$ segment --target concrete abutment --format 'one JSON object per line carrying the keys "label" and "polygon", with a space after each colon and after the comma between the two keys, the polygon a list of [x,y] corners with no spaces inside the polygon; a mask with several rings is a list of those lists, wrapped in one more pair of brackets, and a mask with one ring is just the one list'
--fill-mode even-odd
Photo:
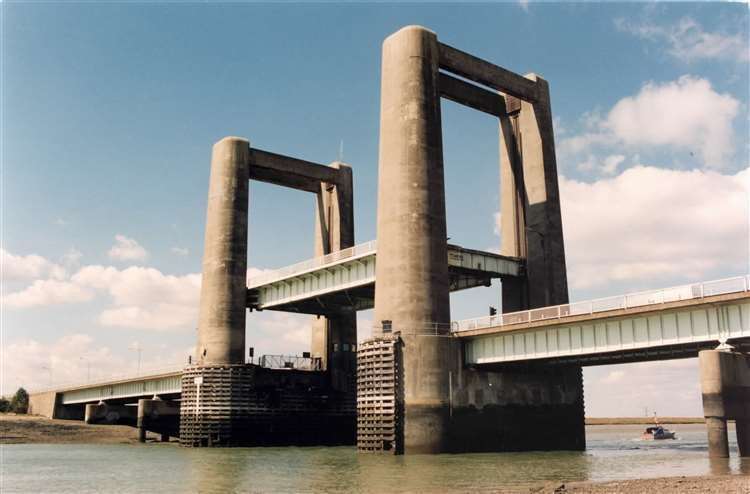
{"label": "concrete abutment", "polygon": [[750,355],[728,350],[706,350],[699,352],[700,373],[703,405],[708,437],[709,457],[729,458],[727,420],[735,419],[738,448],[741,457],[750,457]]}

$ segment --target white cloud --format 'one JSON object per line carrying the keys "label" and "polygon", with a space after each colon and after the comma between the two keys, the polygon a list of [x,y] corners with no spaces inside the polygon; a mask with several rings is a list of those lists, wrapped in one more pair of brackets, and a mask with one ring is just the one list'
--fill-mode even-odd
{"label": "white cloud", "polygon": [[689,17],[684,17],[675,24],[667,25],[659,25],[651,23],[634,23],[621,19],[615,19],[615,25],[619,30],[633,35],[639,38],[657,43],[661,46],[666,46],[667,53],[676,58],[688,63],[703,60],[714,60],[747,61],[750,57],[746,37],[741,33],[722,33],[705,31],[699,22]]}
{"label": "white cloud", "polygon": [[61,258],[62,262],[65,267],[67,272],[75,269],[80,265],[80,261],[84,255],[81,252],[74,248],[70,248]]}
{"label": "white cloud", "polygon": [[188,248],[176,247],[172,247],[170,250],[172,253],[178,256],[185,257],[189,255],[189,250]]}
{"label": "white cloud", "polygon": [[733,175],[724,175],[711,171],[691,171],[669,170],[640,165],[629,169],[615,177],[601,180],[589,184],[560,177],[560,191],[569,283],[572,289],[588,289],[608,286],[614,283],[633,288],[677,280],[698,281],[721,275],[744,274],[748,268],[748,186],[750,178],[750,168]]}
{"label": "white cloud", "polygon": [[523,10],[526,12],[530,11],[529,10],[529,6],[530,0],[518,0],[518,3],[522,10]]}
{"label": "white cloud", "polygon": [[[0,357],[3,363],[0,385],[0,394],[12,394],[20,385],[31,390],[49,387],[50,383],[56,385],[78,383],[97,380],[123,374],[134,374],[137,370],[137,357],[133,352],[129,352],[124,356],[116,354],[108,347],[87,334],[76,333],[63,336],[54,341],[44,342],[26,337],[6,343],[0,350]],[[186,362],[186,350],[169,351],[163,348],[157,350],[148,346],[143,346],[142,371],[177,366]]]}
{"label": "white cloud", "polygon": [[145,260],[149,253],[135,240],[120,234],[115,235],[115,244],[108,252],[108,256],[112,259],[120,261],[134,261]]}
{"label": "white cloud", "polygon": [[32,254],[32,255],[21,256],[12,254],[4,249],[0,248],[0,260],[4,281],[13,281],[45,278],[62,279],[65,277],[65,269],[61,266],[48,260],[41,256]]}
{"label": "white cloud", "polygon": [[636,96],[622,99],[614,106],[608,115],[606,125],[624,144],[632,146],[668,146],[700,152],[706,165],[717,168],[723,165],[733,149],[733,138],[732,122],[738,113],[739,102],[730,95],[716,93],[708,80],[684,76],[678,80],[662,84],[647,83]]}
{"label": "white cloud", "polygon": [[[682,76],[678,80],[664,83],[646,83],[636,95],[623,98],[615,104],[604,118],[596,112],[584,115],[585,132],[560,140],[559,151],[562,158],[568,160],[584,152],[592,154],[594,150],[610,150],[617,146],[632,150],[655,148],[670,151],[680,150],[699,155],[706,167],[718,169],[724,167],[734,152],[734,137],[733,122],[739,111],[740,103],[730,95],[716,92],[708,80],[689,76]],[[613,169],[604,167],[602,171]]]}
{"label": "white cloud", "polygon": [[2,296],[2,303],[4,307],[14,309],[22,309],[40,306],[85,302],[93,299],[94,293],[86,288],[71,282],[51,279],[45,280],[36,280],[31,285],[20,291],[8,294]]}
{"label": "white cloud", "polygon": [[103,325],[157,330],[196,327],[201,278],[200,274],[189,274],[181,276],[165,275],[155,268],[131,267],[121,270],[113,267],[97,266],[88,266],[83,268],[71,278],[73,282],[83,286],[106,291],[113,299],[114,307],[106,309],[99,315],[99,322]]}
{"label": "white cloud", "polygon": [[98,322],[105,326],[141,329],[166,330],[182,328],[196,327],[197,321],[198,307],[157,302],[146,307],[134,305],[110,308],[103,310],[98,318]]}
{"label": "white cloud", "polygon": [[617,167],[624,162],[626,156],[620,155],[611,155],[606,157],[602,166],[602,173],[606,175],[613,175],[617,171]]}
{"label": "white cloud", "polygon": [[603,161],[592,154],[588,154],[587,159],[576,166],[577,170],[584,172],[593,172],[595,171],[603,175],[614,175],[618,168],[625,160],[625,155],[610,155],[605,157]]}

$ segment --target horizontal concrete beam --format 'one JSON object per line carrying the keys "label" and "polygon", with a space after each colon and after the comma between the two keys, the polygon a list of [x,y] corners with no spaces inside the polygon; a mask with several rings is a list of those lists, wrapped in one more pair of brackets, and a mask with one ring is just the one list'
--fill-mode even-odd
{"label": "horizontal concrete beam", "polygon": [[497,117],[502,117],[506,115],[505,100],[501,95],[459,79],[444,73],[439,73],[439,86],[440,95],[455,102]]}
{"label": "horizontal concrete beam", "polygon": [[315,193],[320,192],[320,182],[338,184],[340,174],[338,169],[295,158],[281,155],[257,149],[251,147],[249,157],[249,178],[251,179]]}
{"label": "horizontal concrete beam", "polygon": [[533,103],[538,99],[536,82],[515,73],[445,44],[439,42],[439,68],[452,72],[465,78]]}

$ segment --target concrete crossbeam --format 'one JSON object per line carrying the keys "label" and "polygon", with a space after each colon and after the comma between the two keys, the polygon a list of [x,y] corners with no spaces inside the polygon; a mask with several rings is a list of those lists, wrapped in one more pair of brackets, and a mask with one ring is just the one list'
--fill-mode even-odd
{"label": "concrete crossbeam", "polygon": [[497,117],[503,117],[507,114],[505,100],[502,95],[472,84],[444,73],[439,73],[439,87],[441,96],[455,102]]}
{"label": "concrete crossbeam", "polygon": [[249,179],[265,182],[314,193],[319,193],[321,182],[332,184],[346,183],[345,174],[335,167],[331,167],[295,158],[253,148],[249,154]]}
{"label": "concrete crossbeam", "polygon": [[439,64],[441,68],[504,93],[509,94],[530,102],[535,102],[538,98],[537,86],[535,82],[501,67],[442,43],[438,43],[439,49]]}

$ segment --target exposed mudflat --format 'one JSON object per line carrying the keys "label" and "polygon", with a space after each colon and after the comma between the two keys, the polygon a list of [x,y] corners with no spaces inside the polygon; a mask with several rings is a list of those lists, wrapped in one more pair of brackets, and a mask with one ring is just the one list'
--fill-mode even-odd
{"label": "exposed mudflat", "polygon": [[54,420],[38,416],[7,414],[0,414],[0,444],[132,444],[137,443],[137,432],[135,428],[129,426],[115,425],[88,425],[81,421],[71,420]]}
{"label": "exposed mudflat", "polygon": [[720,476],[671,477],[667,478],[643,479],[602,482],[575,482],[567,484],[550,484],[530,489],[528,493],[541,494],[637,494],[645,493],[652,494],[682,494],[686,493],[705,494],[750,494],[750,475],[727,475]]}

